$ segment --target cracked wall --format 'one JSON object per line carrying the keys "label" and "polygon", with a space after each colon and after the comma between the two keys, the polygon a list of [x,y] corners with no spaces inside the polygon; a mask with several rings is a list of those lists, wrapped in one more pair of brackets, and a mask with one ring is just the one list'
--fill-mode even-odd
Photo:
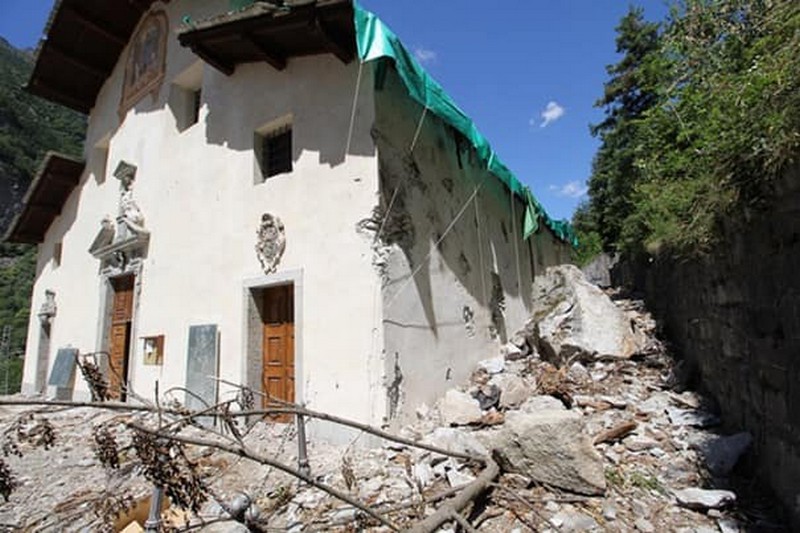
{"label": "cracked wall", "polygon": [[[381,262],[384,352],[392,355],[385,360],[388,413],[396,420],[408,419],[422,402],[430,405],[448,389],[467,379],[478,360],[497,355],[499,346],[526,318],[531,306],[531,285],[534,274],[546,266],[568,261],[568,249],[544,228],[527,241],[521,239],[523,204],[516,199],[512,221],[510,195],[498,180],[482,169],[466,139],[430,113],[426,113],[415,145],[411,148],[423,109],[408,97],[394,70],[389,67],[381,87],[376,89],[376,122],[372,132],[378,150],[380,200],[368,225],[382,235],[375,248]],[[401,368],[403,381],[396,383]]]}

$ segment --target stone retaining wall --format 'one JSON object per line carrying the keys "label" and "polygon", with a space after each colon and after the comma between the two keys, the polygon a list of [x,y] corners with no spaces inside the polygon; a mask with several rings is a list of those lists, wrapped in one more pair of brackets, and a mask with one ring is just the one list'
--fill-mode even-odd
{"label": "stone retaining wall", "polygon": [[738,219],[726,224],[722,243],[711,255],[700,260],[684,261],[660,258],[638,268],[622,267],[627,279],[645,292],[649,306],[661,320],[673,348],[697,374],[704,388],[719,401],[725,423],[732,428],[744,428],[753,433],[758,472],[772,487],[796,522],[800,524],[800,169],[798,165],[777,186],[775,196],[768,209],[750,213],[743,212]]}

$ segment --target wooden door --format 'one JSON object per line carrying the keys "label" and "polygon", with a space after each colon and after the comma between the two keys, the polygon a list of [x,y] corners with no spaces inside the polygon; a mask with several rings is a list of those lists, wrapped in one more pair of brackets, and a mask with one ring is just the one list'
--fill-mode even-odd
{"label": "wooden door", "polygon": [[112,279],[113,296],[110,331],[109,336],[110,340],[109,357],[109,393],[111,398],[124,401],[126,396],[122,386],[127,382],[128,374],[130,338],[131,330],[133,303],[134,276],[130,275]]}
{"label": "wooden door", "polygon": [[[295,402],[294,347],[294,314],[293,285],[286,285],[264,289],[263,314],[263,358],[262,387],[263,391],[268,397],[264,396],[263,406],[267,408],[270,404],[269,398],[287,402]],[[275,420],[285,422],[290,420],[290,416],[286,415],[274,418]]]}

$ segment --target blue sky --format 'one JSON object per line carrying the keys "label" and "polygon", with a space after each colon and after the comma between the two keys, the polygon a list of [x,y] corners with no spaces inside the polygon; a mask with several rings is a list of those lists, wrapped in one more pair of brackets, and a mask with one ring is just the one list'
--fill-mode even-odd
{"label": "blue sky", "polygon": [[[471,0],[361,0],[361,4],[384,20],[478,126],[502,159],[522,182],[528,184],[554,218],[568,218],[583,196],[597,142],[589,133],[588,124],[601,121],[603,111],[593,108],[593,103],[601,94],[606,75],[605,66],[618,60],[615,50],[615,27],[630,5],[642,5],[649,20],[661,20],[667,13],[667,0],[516,0],[500,3]],[[40,37],[53,0],[0,0],[0,35],[19,48],[34,47]]]}

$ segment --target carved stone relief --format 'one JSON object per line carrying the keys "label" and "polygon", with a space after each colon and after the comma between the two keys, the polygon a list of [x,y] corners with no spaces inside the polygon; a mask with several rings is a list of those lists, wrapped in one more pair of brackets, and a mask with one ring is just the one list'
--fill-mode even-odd
{"label": "carved stone relief", "polygon": [[276,271],[278,265],[284,252],[286,242],[285,237],[284,226],[279,217],[266,213],[262,215],[261,222],[257,234],[257,242],[255,248],[258,259],[265,274],[270,274]]}
{"label": "carved stone relief", "polygon": [[56,315],[57,311],[57,307],[55,301],[55,292],[46,289],[45,294],[45,299],[40,308],[38,315],[41,324],[45,325],[49,324]]}
{"label": "carved stone relief", "polygon": [[145,218],[133,196],[133,188],[137,167],[122,160],[114,171],[114,175],[120,182],[120,193],[116,226],[108,216],[101,221],[101,228],[89,249],[91,254],[102,261],[102,268],[114,274],[124,273],[134,268],[133,264],[145,255],[149,238],[149,232],[145,227]]}

